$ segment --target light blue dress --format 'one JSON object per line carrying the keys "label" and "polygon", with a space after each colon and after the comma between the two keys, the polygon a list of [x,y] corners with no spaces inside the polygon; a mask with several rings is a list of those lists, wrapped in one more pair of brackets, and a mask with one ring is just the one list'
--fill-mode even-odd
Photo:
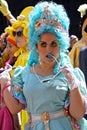
{"label": "light blue dress", "polygon": [[[40,80],[41,80],[53,77],[53,75],[43,77],[39,75],[39,80],[36,75],[30,72],[29,66],[28,65],[24,67],[18,67],[16,70],[12,79],[12,86],[17,86],[22,88],[23,90],[23,92],[21,92],[17,90],[13,87],[14,96],[21,102],[27,106],[27,110],[32,114],[35,115],[39,114],[40,116],[42,112],[45,112],[54,113],[58,111],[64,110],[64,108],[65,102],[69,93],[68,82],[63,73],[60,73],[57,77],[52,80],[48,82],[41,83]],[[54,119],[51,119],[49,124],[50,126],[50,130],[72,130],[72,128],[70,120],[65,115]],[[80,82],[81,80],[80,88],[83,95],[87,95],[87,92],[85,84],[85,80],[82,72],[77,68],[75,70],[74,68],[74,73],[75,73],[79,80]],[[26,127],[25,129],[27,130],[45,130],[45,128],[44,124],[41,120],[36,122],[33,129],[31,127],[30,129]],[[81,130],[87,130],[87,121],[84,119],[83,119],[78,122],[80,124]]]}

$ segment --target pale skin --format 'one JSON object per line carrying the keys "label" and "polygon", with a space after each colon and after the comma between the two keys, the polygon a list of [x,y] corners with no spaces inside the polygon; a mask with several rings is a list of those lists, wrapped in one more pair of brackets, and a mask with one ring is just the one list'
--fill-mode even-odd
{"label": "pale skin", "polygon": [[[23,32],[21,36],[16,35],[16,37],[15,35],[17,45],[19,48],[23,48],[27,46],[27,43],[26,38],[23,34]],[[18,27],[15,32],[23,31],[23,28],[22,27]]]}
{"label": "pale skin", "polygon": [[18,49],[18,47],[13,44],[9,42],[7,43],[7,47],[6,47],[9,53],[10,58],[14,56],[14,54]]}
{"label": "pale skin", "polygon": [[87,18],[86,18],[83,24],[82,29],[82,35],[83,41],[87,42],[87,32],[84,31],[84,30],[87,25]]}
{"label": "pale skin", "polygon": [[[58,41],[56,41],[56,36],[54,34],[50,33],[45,33],[40,36],[40,42],[41,43],[37,44],[37,49],[39,54],[40,60],[40,64],[35,65],[35,69],[36,73],[42,76],[46,76],[52,74],[53,74],[54,67],[55,63],[55,60],[54,59],[50,60],[47,59],[46,56],[47,53],[51,53],[54,54],[55,58],[59,57],[58,56],[58,54],[60,47],[59,49]],[[71,114],[76,120],[80,120],[84,115],[85,111],[85,107],[83,99],[80,92],[78,88],[79,86],[78,87],[71,91],[70,94],[70,105],[69,110]],[[24,105],[20,103],[20,102],[13,97],[12,96],[9,92],[9,88],[6,88],[4,91],[4,99],[7,106],[11,112],[13,114],[14,114],[18,112],[22,109],[23,109]],[[65,75],[67,79],[69,82],[70,84],[71,80],[71,76],[72,78],[74,77],[73,74],[67,66],[64,66],[61,70]],[[9,78],[9,76],[8,72],[6,76],[5,74],[0,78],[1,88],[3,88],[3,87],[7,81],[9,82],[8,76]],[[31,67],[31,72],[34,73],[33,67]],[[67,73],[68,71],[68,75]]]}

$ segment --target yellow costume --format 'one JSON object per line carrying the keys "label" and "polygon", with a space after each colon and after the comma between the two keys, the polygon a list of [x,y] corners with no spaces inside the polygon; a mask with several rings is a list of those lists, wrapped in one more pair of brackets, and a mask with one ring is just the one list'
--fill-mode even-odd
{"label": "yellow costume", "polygon": [[87,47],[87,31],[86,33],[85,29],[87,25],[87,18],[83,21],[82,28],[82,38],[74,45],[69,54],[70,60],[71,58],[71,62],[74,68],[75,67],[79,67],[79,55],[81,48],[85,47],[86,45]]}
{"label": "yellow costume", "polygon": [[[13,38],[14,37],[12,32],[18,28],[18,27],[22,27],[23,29],[23,36],[24,36],[26,40],[25,41],[26,43],[24,47],[20,47],[14,54],[15,57],[17,57],[17,60],[16,60],[14,65],[12,65],[16,67],[21,66],[25,66],[29,58],[29,50],[27,49],[28,41],[28,34],[27,36],[28,30],[28,20],[27,22],[24,16],[22,20],[20,15],[19,17],[18,15],[18,17],[17,21],[13,23],[11,27],[7,27],[5,31],[9,33],[9,35]],[[19,115],[19,122],[21,126],[21,130],[24,130],[24,127],[27,122],[28,122],[28,118],[27,111],[26,110],[22,110],[18,115]],[[15,69],[14,69],[10,72],[11,78],[14,73]],[[21,40],[20,43],[22,44]],[[16,38],[15,39],[16,41]]]}
{"label": "yellow costume", "polygon": [[85,47],[86,45],[87,47],[87,43],[82,37],[73,47],[69,54],[70,60],[71,58],[71,62],[74,68],[75,67],[79,67],[79,55],[81,48]]}
{"label": "yellow costume", "polygon": [[[18,57],[17,60],[14,65],[16,67],[21,66],[25,66],[28,60],[29,56],[29,51],[24,48],[20,48],[16,51],[18,52],[15,52],[14,56],[17,57]],[[13,75],[14,71],[13,69],[11,72],[11,75]]]}

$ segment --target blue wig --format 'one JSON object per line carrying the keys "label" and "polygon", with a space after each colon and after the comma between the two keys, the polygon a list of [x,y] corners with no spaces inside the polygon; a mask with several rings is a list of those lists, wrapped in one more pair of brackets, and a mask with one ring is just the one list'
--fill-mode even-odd
{"label": "blue wig", "polygon": [[[29,38],[30,42],[29,40],[30,50],[31,50],[29,60],[28,62],[29,66],[33,66],[31,65],[39,63],[39,56],[37,51],[36,46],[39,42],[40,40],[40,35],[46,32],[49,32],[55,35],[56,35],[56,37],[58,41],[60,49],[59,56],[60,64],[61,66],[68,65],[70,67],[71,65],[70,60],[67,54],[68,49],[70,44],[69,45],[70,40],[68,30],[69,30],[69,26],[70,22],[66,12],[63,6],[61,5],[57,5],[57,4],[53,2],[49,2],[45,1],[43,2],[39,2],[34,8],[29,15],[29,23],[30,21],[29,30]],[[42,20],[41,18],[46,7],[48,7],[48,9],[51,13],[47,14],[49,15],[49,14],[51,15],[52,14],[49,19],[51,19],[48,21],[52,21],[54,19],[54,15],[56,17],[57,21],[56,23],[52,25],[53,24],[49,24],[49,22],[45,24],[40,25],[40,28],[36,29],[35,30],[36,26],[35,26],[37,21],[41,21],[42,23],[41,19]],[[59,68],[57,67],[59,66],[55,65],[54,73],[57,73]],[[61,25],[60,27],[57,27],[55,24],[58,22],[59,23],[60,21]],[[45,20],[46,22],[46,17]],[[62,30],[61,28],[62,26]]]}

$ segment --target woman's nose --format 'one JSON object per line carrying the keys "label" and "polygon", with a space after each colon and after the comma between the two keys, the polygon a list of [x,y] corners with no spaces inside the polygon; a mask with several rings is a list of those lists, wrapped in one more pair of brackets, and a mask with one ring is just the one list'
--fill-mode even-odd
{"label": "woman's nose", "polygon": [[49,44],[47,47],[48,52],[49,51],[53,50],[52,49],[52,48]]}

